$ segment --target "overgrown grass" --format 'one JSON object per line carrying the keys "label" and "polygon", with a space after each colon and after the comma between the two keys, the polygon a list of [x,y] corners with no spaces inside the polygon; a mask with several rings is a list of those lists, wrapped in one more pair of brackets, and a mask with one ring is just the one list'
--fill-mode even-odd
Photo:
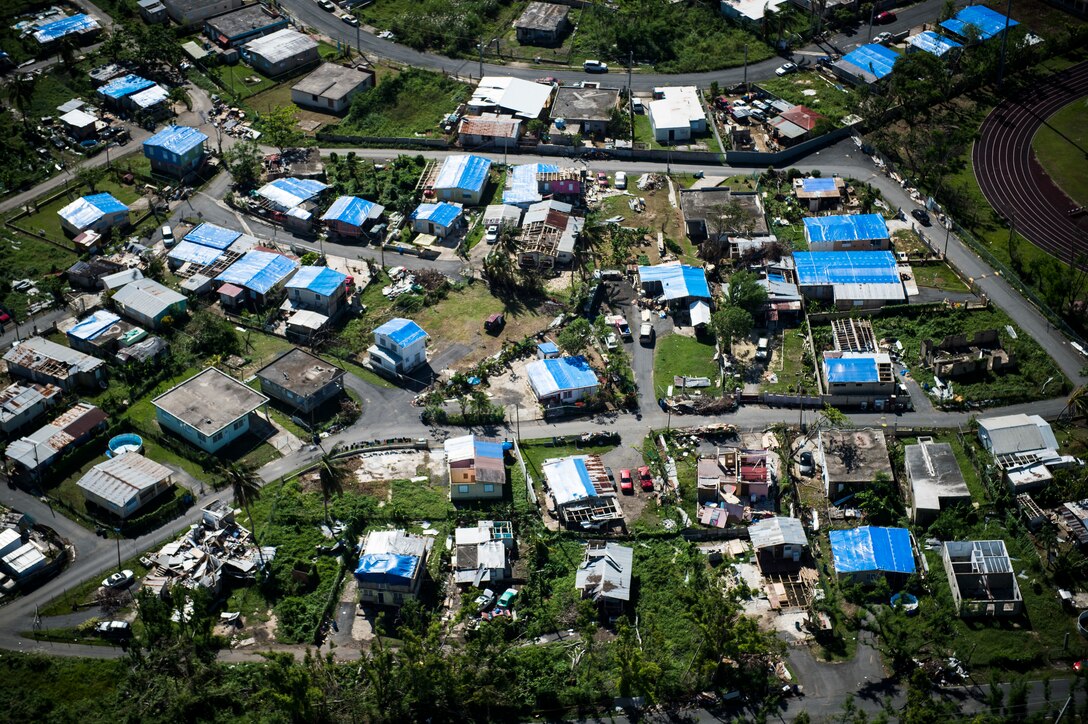
{"label": "overgrown grass", "polygon": [[[94,599],[94,595],[101,586],[102,581],[117,570],[112,564],[80,584],[69,589],[53,599],[40,609],[39,614],[45,618],[64,615],[72,613],[78,605],[92,603]],[[121,568],[132,570],[138,579],[147,574],[147,568],[142,565],[138,555],[123,562]],[[137,592],[135,584],[128,590],[134,594]]]}
{"label": "overgrown grass", "polygon": [[447,113],[453,112],[458,104],[468,99],[470,92],[469,86],[441,74],[416,68],[410,68],[400,73],[387,77],[375,87],[356,96],[346,119],[335,127],[337,133],[389,137],[440,136],[439,123]]}
{"label": "overgrown grass", "polygon": [[803,328],[784,330],[781,345],[774,349],[771,362],[771,368],[777,376],[777,381],[773,383],[768,382],[763,384],[764,391],[778,393],[797,392],[799,384],[806,392],[815,392],[817,387],[813,370],[804,364],[804,354],[807,347],[807,336]]}
{"label": "overgrown grass", "polygon": [[965,293],[971,290],[946,263],[940,262],[938,263],[929,263],[922,265],[913,265],[912,269],[916,283],[920,287],[933,288],[941,291]]}
{"label": "overgrown grass", "polygon": [[712,387],[699,390],[705,394],[717,394],[718,366],[713,359],[715,349],[713,344],[695,338],[672,334],[658,339],[654,355],[654,379],[655,395],[663,397],[673,382],[673,376],[706,377],[711,380]]}
{"label": "overgrown grass", "polygon": [[394,514],[420,521],[444,520],[453,513],[453,507],[449,500],[448,486],[430,480],[414,482],[410,480],[393,480],[392,485],[392,503]]}
{"label": "overgrown grass", "polygon": [[11,652],[0,658],[0,675],[7,684],[0,698],[8,719],[26,721],[90,721],[116,715],[117,686],[125,677],[126,665],[122,660],[103,660],[84,658],[55,657]]}
{"label": "overgrown grass", "polygon": [[[854,92],[842,86],[836,86],[814,71],[806,71],[760,81],[758,85],[769,92],[790,103],[802,105],[826,117],[837,125],[851,112],[850,108],[854,100]],[[805,93],[805,91],[815,91],[815,95]]]}

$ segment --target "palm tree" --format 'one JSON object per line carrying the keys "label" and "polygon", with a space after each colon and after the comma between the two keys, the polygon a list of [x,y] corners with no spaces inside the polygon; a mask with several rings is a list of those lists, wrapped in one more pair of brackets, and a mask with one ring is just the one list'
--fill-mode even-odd
{"label": "palm tree", "polygon": [[1070,419],[1076,419],[1088,415],[1088,386],[1083,385],[1078,387],[1072,392],[1060,417],[1064,417],[1068,415]]}
{"label": "palm tree", "polygon": [[342,495],[344,484],[351,474],[343,462],[334,458],[328,453],[324,453],[318,463],[319,482],[323,499],[325,519],[326,523],[330,521],[328,506],[329,501],[332,495]]}
{"label": "palm tree", "polygon": [[262,568],[264,567],[263,555],[257,537],[257,533],[250,507],[250,503],[260,498],[262,481],[254,467],[248,464],[239,462],[221,464],[218,471],[220,477],[226,485],[231,487],[235,500],[241,503],[246,512],[249,519],[251,531]]}
{"label": "palm tree", "polygon": [[20,112],[23,118],[24,125],[29,125],[28,112],[33,99],[38,80],[38,77],[32,74],[25,74],[15,79],[9,83],[7,91],[8,99]]}

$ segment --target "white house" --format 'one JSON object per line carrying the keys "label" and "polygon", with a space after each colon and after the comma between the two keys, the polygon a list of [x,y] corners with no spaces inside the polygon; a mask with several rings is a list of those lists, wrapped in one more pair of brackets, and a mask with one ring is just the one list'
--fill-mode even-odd
{"label": "white house", "polygon": [[655,99],[648,104],[649,116],[655,139],[660,143],[669,143],[690,140],[693,134],[705,133],[707,129],[706,117],[695,86],[683,86],[681,87],[665,87],[653,89]]}
{"label": "white house", "polygon": [[396,374],[406,374],[426,363],[426,345],[429,335],[414,321],[402,318],[394,318],[374,330],[375,343],[368,349],[369,363],[377,369]]}

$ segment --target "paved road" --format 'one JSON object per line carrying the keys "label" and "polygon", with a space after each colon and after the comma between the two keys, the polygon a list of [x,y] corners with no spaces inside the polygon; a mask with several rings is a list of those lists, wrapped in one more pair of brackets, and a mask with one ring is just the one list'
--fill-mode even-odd
{"label": "paved road", "polygon": [[[404,65],[430,69],[464,78],[480,77],[480,67],[478,61],[458,59],[417,51],[404,45],[382,39],[362,28],[357,31],[344,23],[334,14],[323,11],[311,0],[281,0],[282,6],[303,25],[314,29],[329,38],[358,48],[372,61],[382,58]],[[614,85],[626,85],[626,76],[621,68],[614,67],[614,72],[605,76],[569,70],[559,70],[549,64],[498,64],[483,63],[483,75],[508,75],[529,79],[545,76],[554,77],[564,83],[573,83],[589,80]],[[635,91],[645,91],[661,85],[695,85],[706,87],[715,81],[724,86],[742,82],[745,76],[743,67],[712,72],[676,74],[638,73],[633,76],[631,85]],[[897,22],[875,28],[874,33],[884,31],[897,32],[935,20],[943,5],[943,0],[927,0],[897,11]],[[783,63],[786,57],[799,63],[827,54],[827,49],[814,44],[786,56],[776,57],[749,65],[747,76],[750,83],[773,77],[775,68]],[[868,24],[857,30],[842,32],[830,38],[829,45],[843,53],[868,40]],[[964,0],[956,0],[957,7],[969,4]]]}

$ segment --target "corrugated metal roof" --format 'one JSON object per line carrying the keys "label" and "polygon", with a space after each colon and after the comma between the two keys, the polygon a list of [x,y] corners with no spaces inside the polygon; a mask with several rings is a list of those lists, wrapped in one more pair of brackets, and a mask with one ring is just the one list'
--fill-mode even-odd
{"label": "corrugated metal roof", "polygon": [[168,468],[135,452],[129,452],[109,459],[92,467],[77,483],[80,489],[98,496],[123,509],[133,499],[138,497],[141,492],[170,478],[172,471]]}
{"label": "corrugated metal roof", "polygon": [[424,220],[443,227],[449,227],[460,217],[463,211],[463,207],[460,203],[440,202],[420,204],[410,215],[411,220]]}
{"label": "corrugated metal roof", "polygon": [[462,119],[459,130],[460,135],[477,135],[487,137],[510,139],[515,139],[520,135],[521,120],[506,116],[467,116]]}
{"label": "corrugated metal roof", "polygon": [[225,228],[209,223],[202,223],[183,236],[183,241],[188,241],[218,250],[223,250],[227,248],[243,234],[241,232]]}
{"label": "corrugated metal roof", "polygon": [[154,319],[175,305],[185,303],[185,296],[151,279],[140,279],[122,287],[114,296],[114,301],[126,309]]}
{"label": "corrugated metal roof", "polygon": [[298,262],[280,254],[257,250],[251,250],[215,278],[219,281],[232,283],[262,294],[266,293],[300,266]]}
{"label": "corrugated metal roof", "polygon": [[207,135],[195,128],[184,126],[167,126],[144,142],[143,147],[157,147],[162,148],[171,153],[179,155],[183,155],[189,151],[203,144],[208,139]]}
{"label": "corrugated metal roof", "polygon": [[803,127],[782,116],[777,116],[769,121],[769,125],[773,127],[778,135],[791,139],[800,138],[809,132]]}
{"label": "corrugated metal roof", "polygon": [[113,80],[99,88],[97,92],[102,95],[114,99],[119,99],[129,95],[147,89],[156,84],[152,81],[133,74],[128,74],[124,76]]}
{"label": "corrugated metal roof", "polygon": [[330,296],[345,283],[347,275],[328,267],[310,266],[302,266],[285,286],[289,288],[305,289],[326,296]]}
{"label": "corrugated metal roof", "polygon": [[134,281],[144,278],[143,273],[137,268],[131,268],[101,277],[100,282],[106,290],[111,290],[118,289]]}
{"label": "corrugated metal roof", "polygon": [[542,197],[538,190],[538,173],[557,173],[559,169],[558,165],[539,163],[515,165],[509,172],[502,199],[504,204],[525,204],[539,202]]}
{"label": "corrugated metal roof", "polygon": [[63,207],[57,214],[78,229],[83,229],[93,224],[105,215],[119,212],[128,211],[127,207],[107,192],[82,197]]}
{"label": "corrugated metal roof", "polygon": [[658,282],[662,284],[664,297],[668,300],[692,297],[709,299],[711,295],[704,269],[680,264],[678,261],[654,266],[639,266],[638,271],[641,283]]}
{"label": "corrugated metal roof", "polygon": [[893,50],[878,44],[866,44],[845,55],[840,62],[845,62],[880,79],[891,73],[894,65],[901,56]]}
{"label": "corrugated metal roof", "polygon": [[800,520],[789,517],[776,516],[755,522],[748,529],[752,545],[756,550],[785,544],[806,546],[808,542]]}
{"label": "corrugated metal roof", "polygon": [[962,45],[932,31],[928,30],[906,38],[906,43],[915,48],[932,54],[936,56],[940,57],[949,51],[955,48],[961,48]]}
{"label": "corrugated metal roof", "polygon": [[318,45],[312,38],[289,28],[284,28],[267,35],[248,42],[243,47],[244,51],[250,54],[259,55],[271,64],[275,64],[300,54],[304,54],[317,49]]}
{"label": "corrugated metal roof", "polygon": [[434,189],[458,189],[474,192],[482,190],[487,181],[491,164],[490,160],[484,157],[473,155],[454,155],[446,158],[433,185]]}
{"label": "corrugated metal roof", "polygon": [[596,600],[603,598],[624,601],[630,601],[633,560],[633,548],[610,542],[602,544],[588,544],[585,559],[576,572],[576,588]]}
{"label": "corrugated metal roof", "polygon": [[92,17],[86,14],[81,13],[44,24],[32,34],[37,42],[44,44],[73,33],[84,32],[100,28],[99,23]]}
{"label": "corrugated metal roof", "polygon": [[275,180],[261,187],[256,193],[284,211],[305,202],[321,194],[329,186],[314,179],[300,179],[292,177],[288,177]]}
{"label": "corrugated metal roof", "polygon": [[387,336],[396,344],[402,347],[407,346],[427,337],[427,333],[413,320],[401,318],[393,318],[374,330],[375,335],[381,334]]}
{"label": "corrugated metal roof", "polygon": [[145,90],[133,94],[128,98],[132,103],[140,108],[149,108],[167,100],[168,94],[164,88],[156,84]]}
{"label": "corrugated metal roof", "polygon": [[1051,427],[1043,418],[1037,415],[1015,414],[981,419],[978,421],[980,436],[988,438],[990,451],[996,456],[1012,453],[1049,449],[1058,450],[1058,444]]}
{"label": "corrugated metal roof", "polygon": [[37,370],[50,367],[52,362],[59,363],[67,368],[67,373],[55,373],[50,370],[50,376],[61,378],[82,372],[90,372],[105,364],[97,358],[40,337],[33,337],[22,341],[4,354],[4,361],[19,366]]}
{"label": "corrugated metal roof", "polygon": [[78,340],[88,341],[93,339],[120,321],[120,316],[105,310],[98,310],[82,320],[68,330],[67,335]]}
{"label": "corrugated metal roof", "polygon": [[896,284],[902,286],[895,258],[891,251],[829,251],[827,252],[796,252],[793,256],[796,267],[799,284],[803,286],[838,284]]}
{"label": "corrugated metal roof", "polygon": [[378,219],[384,211],[384,207],[373,202],[354,196],[339,196],[321,218],[324,222],[332,220],[361,227],[367,222]]}
{"label": "corrugated metal roof", "polygon": [[915,572],[915,567],[909,533],[906,529],[865,526],[847,530],[832,530],[829,534],[834,566],[837,573],[863,573],[874,572],[910,574]]}
{"label": "corrugated metal roof", "polygon": [[41,565],[45,564],[47,559],[34,542],[30,541],[3,557],[2,561],[6,567],[10,569],[16,577],[29,572]]}
{"label": "corrugated metal roof", "polygon": [[563,391],[584,389],[597,387],[599,383],[597,376],[584,356],[568,356],[556,358],[532,361],[525,367],[530,384],[538,398],[549,397]]}
{"label": "corrugated metal roof", "polygon": [[211,265],[224,253],[220,250],[190,241],[183,240],[168,253],[168,258],[182,263],[189,262],[203,266]]}
{"label": "corrugated metal roof", "polygon": [[968,26],[973,26],[978,30],[980,39],[987,40],[1005,31],[1006,19],[1010,28],[1020,24],[1019,22],[985,6],[979,5],[971,5],[961,9],[953,18],[942,22],[940,26],[962,37],[968,37],[969,33]]}

